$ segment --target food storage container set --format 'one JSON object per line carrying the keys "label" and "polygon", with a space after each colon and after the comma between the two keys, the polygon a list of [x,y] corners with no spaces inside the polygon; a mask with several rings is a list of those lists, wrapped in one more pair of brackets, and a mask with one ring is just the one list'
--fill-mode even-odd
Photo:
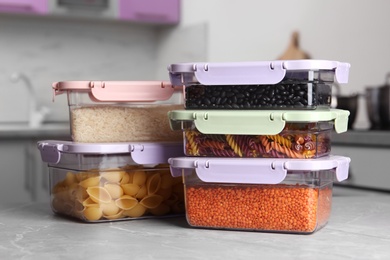
{"label": "food storage container set", "polygon": [[172,64],[168,67],[170,82],[116,82],[84,81],[57,82],[53,84],[54,95],[66,93],[68,97],[72,141],[42,141],[38,143],[43,161],[48,162],[51,191],[51,205],[54,212],[89,222],[94,222],[163,216],[185,213],[189,225],[193,227],[220,229],[295,233],[308,234],[317,231],[327,223],[331,210],[333,182],[347,180],[350,158],[331,155],[331,132],[341,133],[347,131],[349,111],[330,108],[333,85],[347,83],[350,64],[341,62],[322,60],[280,60],[276,61],[221,63],[186,63]]}
{"label": "food storage container set", "polygon": [[183,132],[185,157],[169,159],[172,176],[183,176],[187,222],[194,227],[240,230],[299,233],[312,233],[324,226],[329,219],[331,208],[333,182],[347,179],[350,158],[331,155],[331,131],[338,133],[347,131],[349,111],[330,109],[332,87],[335,82],[340,84],[348,82],[349,64],[334,61],[312,60],[296,60],[290,61],[219,63],[197,63],[171,64],[169,68],[171,84],[184,86],[185,109],[170,111],[168,115],[172,129]]}
{"label": "food storage container set", "polygon": [[67,93],[69,109],[71,141],[55,140],[44,140],[37,143],[43,161],[48,163],[51,200],[51,207],[55,213],[72,217],[87,222],[93,222],[173,216],[184,213],[184,201],[183,186],[180,180],[171,176],[168,163],[169,158],[183,155],[181,134],[171,131],[166,115],[169,110],[183,108],[182,86],[176,87],[168,82],[158,81],[123,82],[115,81],[69,81],[53,83],[54,96]]}

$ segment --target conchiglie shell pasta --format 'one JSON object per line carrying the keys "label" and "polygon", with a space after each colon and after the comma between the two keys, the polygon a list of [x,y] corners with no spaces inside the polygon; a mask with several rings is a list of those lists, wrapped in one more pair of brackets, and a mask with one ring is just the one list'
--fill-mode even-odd
{"label": "conchiglie shell pasta", "polygon": [[137,204],[136,206],[129,210],[127,210],[123,211],[123,215],[126,216],[134,218],[143,216],[145,213],[147,209],[142,205],[141,204]]}
{"label": "conchiglie shell pasta", "polygon": [[62,191],[57,191],[59,192],[55,193],[56,198],[60,199],[61,200],[66,201],[70,200],[69,195],[69,193],[67,189],[63,189]]}
{"label": "conchiglie shell pasta", "polygon": [[83,200],[84,200],[89,196],[86,190],[87,189],[83,187],[78,185],[77,190],[76,188],[75,195],[76,199]]}
{"label": "conchiglie shell pasta", "polygon": [[161,204],[154,208],[150,209],[149,208],[149,212],[153,214],[153,215],[160,216],[165,215],[170,212],[170,206],[167,205],[163,203],[161,203]]}
{"label": "conchiglie shell pasta", "polygon": [[74,202],[74,207],[75,211],[83,211],[85,208],[84,204],[83,206],[83,201],[78,199],[77,198]]}
{"label": "conchiglie shell pasta", "polygon": [[147,179],[146,185],[147,191],[147,192],[149,195],[154,194],[159,190],[161,182],[161,177],[159,173],[155,173],[157,174],[150,175]]}
{"label": "conchiglie shell pasta", "polygon": [[102,186],[106,189],[111,196],[112,199],[116,199],[120,197],[124,194],[124,192],[120,185],[112,183],[107,183]]}
{"label": "conchiglie shell pasta", "polygon": [[97,206],[86,207],[83,213],[85,218],[90,221],[94,221],[98,220],[103,217],[102,209]]}
{"label": "conchiglie shell pasta", "polygon": [[74,173],[70,172],[67,172],[66,176],[64,181],[65,185],[70,185],[74,183],[77,183],[78,182]]}
{"label": "conchiglie shell pasta", "polygon": [[101,176],[105,179],[110,182],[117,183],[119,183],[122,179],[125,173],[125,171],[118,169],[116,170],[114,170],[101,173]]}
{"label": "conchiglie shell pasta", "polygon": [[134,171],[133,179],[132,183],[136,184],[140,186],[144,185],[146,181],[147,177],[146,173],[144,172],[146,171],[136,171],[135,173]]}
{"label": "conchiglie shell pasta", "polygon": [[99,175],[99,173],[97,169],[91,169],[90,171],[86,172],[81,172],[77,174],[76,173],[76,177],[75,175],[77,181],[80,182],[86,179],[93,177],[98,177]]}
{"label": "conchiglie shell pasta", "polygon": [[69,201],[65,202],[63,205],[63,209],[60,211],[66,214],[70,214],[74,209],[74,205]]}
{"label": "conchiglie shell pasta", "polygon": [[89,187],[87,188],[87,192],[91,199],[97,203],[108,203],[112,200],[111,196],[107,190],[102,187],[96,186],[94,187]]}
{"label": "conchiglie shell pasta", "polygon": [[138,204],[138,200],[128,195],[124,195],[116,200],[115,199],[115,204],[121,209],[127,210],[131,209],[137,205]]}
{"label": "conchiglie shell pasta", "polygon": [[81,186],[85,188],[96,186],[98,186],[100,182],[100,176],[97,176],[93,177],[87,178],[83,180],[78,184]]}
{"label": "conchiglie shell pasta", "polygon": [[168,188],[164,189],[162,188],[158,190],[156,194],[162,196],[164,201],[168,199],[169,199],[170,195],[171,197],[172,192],[172,188]]}
{"label": "conchiglie shell pasta", "polygon": [[67,188],[64,182],[65,181],[60,181],[62,182],[59,182],[53,187],[51,192],[54,194],[65,191]]}
{"label": "conchiglie shell pasta", "polygon": [[64,201],[62,200],[57,198],[53,198],[51,203],[52,209],[56,212],[62,212],[63,208]]}
{"label": "conchiglie shell pasta", "polygon": [[145,197],[147,194],[147,190],[146,186],[142,186],[137,193],[136,196],[137,199],[141,199]]}
{"label": "conchiglie shell pasta", "polygon": [[107,216],[112,216],[117,214],[120,210],[120,208],[116,205],[115,201],[111,201],[111,202],[99,205],[102,210],[102,212],[105,218]]}
{"label": "conchiglie shell pasta", "polygon": [[161,204],[163,200],[163,197],[159,195],[149,195],[145,197],[140,201],[140,204],[144,206],[149,209],[151,209],[155,208]]}
{"label": "conchiglie shell pasta", "polygon": [[120,184],[125,184],[130,182],[130,177],[129,173],[125,172],[120,182]]}
{"label": "conchiglie shell pasta", "polygon": [[121,210],[119,211],[115,214],[109,215],[104,215],[103,213],[103,217],[110,220],[113,220],[121,218],[124,216],[123,213],[125,211]]}
{"label": "conchiglie shell pasta", "polygon": [[77,197],[77,193],[79,185],[77,183],[74,183],[70,184],[68,188],[69,198],[71,199],[75,199]]}
{"label": "conchiglie shell pasta", "polygon": [[173,186],[174,182],[173,177],[169,174],[171,173],[165,173],[161,175],[161,186],[159,186],[163,189],[167,189]]}
{"label": "conchiglie shell pasta", "polygon": [[98,204],[89,197],[83,201],[82,202],[83,206],[86,207],[94,206],[98,206]]}
{"label": "conchiglie shell pasta", "polygon": [[171,205],[172,205],[178,201],[179,201],[179,196],[177,194],[173,193],[171,193],[171,196],[167,199],[165,201],[166,204]]}
{"label": "conchiglie shell pasta", "polygon": [[140,188],[138,185],[130,183],[126,183],[128,184],[122,184],[121,186],[124,192],[124,194],[132,196],[134,196],[139,192]]}

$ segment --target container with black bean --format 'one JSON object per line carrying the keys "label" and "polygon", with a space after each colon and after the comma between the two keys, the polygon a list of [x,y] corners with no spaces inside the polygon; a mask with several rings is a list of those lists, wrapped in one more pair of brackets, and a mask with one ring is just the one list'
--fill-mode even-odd
{"label": "container with black bean", "polygon": [[185,87],[185,105],[186,109],[306,109],[329,108],[331,103],[331,93],[332,83],[298,83],[289,81],[285,81],[275,85],[190,85]]}

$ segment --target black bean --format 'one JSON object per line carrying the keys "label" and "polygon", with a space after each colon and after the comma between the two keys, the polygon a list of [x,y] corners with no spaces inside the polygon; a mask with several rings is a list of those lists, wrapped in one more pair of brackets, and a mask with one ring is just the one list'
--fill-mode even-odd
{"label": "black bean", "polygon": [[211,100],[207,98],[203,98],[205,99],[203,101],[205,105],[210,105],[211,104]]}
{"label": "black bean", "polygon": [[[199,108],[204,109],[247,109],[270,108],[302,108],[302,106],[310,106],[314,107],[324,105],[329,106],[331,99],[331,84],[318,83],[313,83],[309,86],[306,84],[297,84],[292,81],[285,81],[275,85],[240,85],[218,86],[207,86],[199,85],[187,86],[185,91],[186,105],[187,109]],[[312,89],[309,97],[308,87]]]}

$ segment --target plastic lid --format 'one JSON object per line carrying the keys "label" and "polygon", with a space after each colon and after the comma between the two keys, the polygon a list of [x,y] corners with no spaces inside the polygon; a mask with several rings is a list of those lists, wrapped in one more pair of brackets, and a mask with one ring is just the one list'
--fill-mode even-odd
{"label": "plastic lid", "polygon": [[193,121],[196,127],[201,133],[210,134],[225,134],[272,135],[280,133],[284,129],[286,122],[309,122],[334,121],[335,132],[339,133],[346,132],[348,127],[348,118],[350,113],[348,110],[334,109],[328,110],[299,110],[246,110],[242,111],[236,110],[175,110],[168,113],[172,130],[181,130],[181,121]]}
{"label": "plastic lid", "polygon": [[38,149],[40,150],[42,160],[47,163],[55,164],[59,163],[62,153],[85,154],[124,154],[128,153],[137,164],[154,164],[167,163],[168,159],[172,157],[176,157],[184,155],[182,142],[176,143],[79,143],[67,141],[46,140],[37,142]]}
{"label": "plastic lid", "polygon": [[322,60],[282,60],[270,61],[248,62],[216,63],[187,63],[171,64],[168,68],[172,84],[177,85],[181,85],[188,81],[185,75],[190,74],[194,76],[198,82],[204,85],[228,85],[245,84],[249,85],[266,84],[276,84],[280,82],[285,78],[286,72],[291,71],[307,71],[330,70],[334,70],[337,82],[341,84],[348,82],[350,64],[336,61]]}
{"label": "plastic lid", "polygon": [[322,158],[310,159],[262,158],[263,159],[249,158],[217,158],[195,157],[190,157],[170,158],[169,161],[172,176],[178,177],[183,174],[187,175],[192,173],[194,169],[199,178],[204,182],[256,184],[276,184],[282,182],[286,177],[288,171],[317,171],[335,169],[337,181],[342,181],[348,178],[350,158],[339,156],[330,156]]}
{"label": "plastic lid", "polygon": [[175,87],[170,82],[162,81],[65,81],[63,82],[55,82],[52,84],[54,92],[54,96],[70,91],[86,91],[90,92],[91,98],[97,101],[114,101],[118,102],[137,101],[142,101],[147,102],[168,100],[173,94],[176,89],[182,89],[182,87]]}

